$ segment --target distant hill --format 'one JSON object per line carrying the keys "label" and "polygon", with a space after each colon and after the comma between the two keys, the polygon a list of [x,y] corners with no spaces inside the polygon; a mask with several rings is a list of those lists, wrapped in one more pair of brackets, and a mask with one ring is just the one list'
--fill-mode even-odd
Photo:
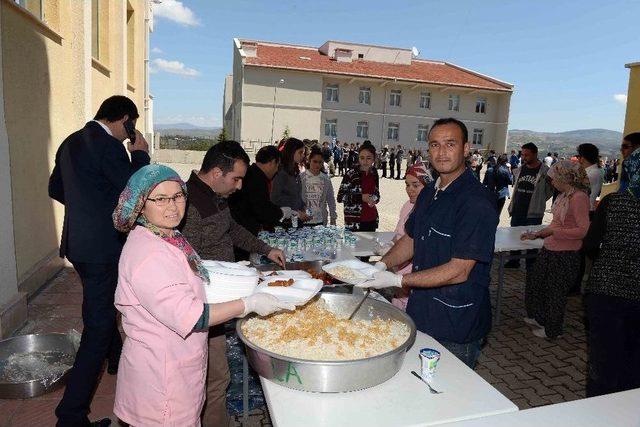
{"label": "distant hill", "polygon": [[622,138],[621,132],[604,129],[582,129],[556,133],[531,131],[514,129],[508,131],[508,152],[512,149],[518,150],[522,145],[528,142],[534,142],[538,147],[540,152],[557,152],[562,156],[570,156],[576,154],[576,147],[583,143],[592,143],[600,148],[601,155],[610,156],[619,154],[619,149]]}
{"label": "distant hill", "polygon": [[156,124],[154,130],[156,132],[162,135],[173,136],[182,136],[215,139],[221,131],[221,128],[217,127],[204,127],[198,126],[188,123],[175,123],[171,124]]}

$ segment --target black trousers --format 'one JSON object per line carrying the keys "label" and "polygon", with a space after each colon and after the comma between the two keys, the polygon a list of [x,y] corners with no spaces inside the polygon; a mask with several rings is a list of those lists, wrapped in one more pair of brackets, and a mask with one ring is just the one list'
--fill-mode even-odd
{"label": "black trousers", "polygon": [[388,177],[387,176],[387,162],[381,162],[382,176],[384,178]]}
{"label": "black trousers", "polygon": [[394,177],[395,166],[394,162],[390,162],[389,165],[390,172],[389,177],[389,178],[393,179]]}
{"label": "black trousers", "polygon": [[88,424],[88,415],[93,394],[101,374],[105,359],[109,359],[112,364],[118,362],[122,348],[122,341],[116,322],[116,309],[114,305],[114,295],[118,278],[118,263],[105,264],[73,263],[74,267],[79,274],[83,287],[82,317],[84,326],[80,344],[73,367],[70,372],[63,397],[55,411],[58,418],[57,426],[84,426]]}
{"label": "black trousers", "polygon": [[588,357],[589,361],[586,392],[587,397],[591,397],[640,387],[640,321],[640,301],[618,297],[589,293],[586,297],[586,312],[588,320]]}
{"label": "black trousers", "polygon": [[396,166],[397,170],[397,174],[396,179],[401,179],[401,163],[397,163]]}

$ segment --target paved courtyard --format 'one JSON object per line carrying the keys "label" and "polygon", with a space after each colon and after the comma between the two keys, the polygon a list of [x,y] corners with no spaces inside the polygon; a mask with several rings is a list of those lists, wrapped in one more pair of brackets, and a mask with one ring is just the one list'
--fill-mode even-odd
{"label": "paved courtyard", "polygon": [[[502,324],[491,331],[487,345],[483,350],[476,372],[511,400],[521,409],[577,399],[584,398],[586,365],[586,342],[582,314],[581,298],[577,296],[569,298],[564,336],[554,341],[548,341],[534,336],[529,328],[522,320],[524,313],[524,272],[520,270],[506,270]],[[18,333],[65,332],[71,329],[82,330],[81,311],[82,289],[77,275],[72,268],[64,268],[29,304],[29,321]],[[50,426],[55,424],[54,410],[62,394],[62,388],[44,396],[28,400],[0,400],[0,426]],[[114,417],[112,412],[115,389],[115,377],[105,373],[102,377],[91,406],[91,418]],[[271,426],[266,409],[262,408],[252,412],[249,426]],[[235,425],[240,425],[240,417],[236,417]],[[495,294],[495,284],[491,290]]]}

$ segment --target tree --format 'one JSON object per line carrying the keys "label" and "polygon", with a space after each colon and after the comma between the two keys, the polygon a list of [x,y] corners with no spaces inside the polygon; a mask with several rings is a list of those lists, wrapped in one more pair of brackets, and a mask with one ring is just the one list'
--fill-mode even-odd
{"label": "tree", "polygon": [[285,126],[285,130],[283,131],[282,138],[284,139],[288,139],[290,136],[290,130],[288,126],[289,125]]}
{"label": "tree", "polygon": [[225,141],[229,139],[229,136],[226,130],[227,129],[223,127],[220,133],[216,138],[217,142],[221,142]]}

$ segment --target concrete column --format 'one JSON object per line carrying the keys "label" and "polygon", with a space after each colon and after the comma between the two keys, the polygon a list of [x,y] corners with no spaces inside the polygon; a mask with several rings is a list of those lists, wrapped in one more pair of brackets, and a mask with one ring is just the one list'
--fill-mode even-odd
{"label": "concrete column", "polygon": [[[3,79],[2,46],[3,40],[0,36],[0,338],[6,338],[27,320],[27,305],[26,294],[18,291],[17,271],[15,249],[13,213],[12,196],[12,184],[8,134],[5,119],[4,83]],[[2,34],[2,7],[0,7],[0,34]]]}

